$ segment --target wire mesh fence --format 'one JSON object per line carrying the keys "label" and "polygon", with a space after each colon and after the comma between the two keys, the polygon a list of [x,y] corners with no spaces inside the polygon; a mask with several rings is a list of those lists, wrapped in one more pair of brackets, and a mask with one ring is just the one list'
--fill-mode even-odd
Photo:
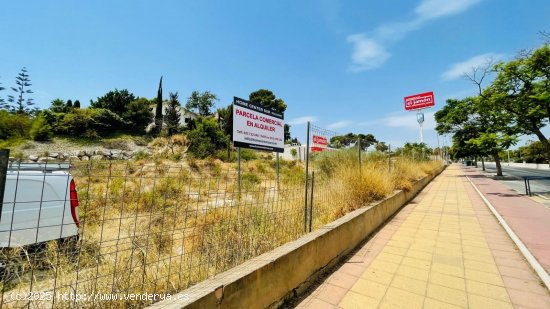
{"label": "wire mesh fence", "polygon": [[[304,197],[305,175],[303,168],[297,161],[281,161],[280,181],[277,182],[273,161],[261,161],[243,165],[240,196],[237,189],[237,171],[233,168],[224,168],[213,162],[199,166],[177,163],[140,163],[129,161],[70,162],[70,169],[63,169],[57,164],[48,163],[37,165],[12,164],[8,170],[6,191],[10,192],[4,199],[0,239],[1,247],[0,268],[2,297],[0,307],[98,307],[108,298],[110,304],[139,307],[176,292],[292,240],[304,234]],[[325,224],[329,218],[321,219],[332,201],[327,186],[320,177],[314,186],[324,186],[326,190],[310,190],[309,198],[315,201],[313,227]],[[159,294],[158,299],[125,299],[132,294]]]}
{"label": "wire mesh fence", "polygon": [[[420,175],[405,164],[395,163],[396,169],[388,169],[388,158],[382,153],[374,154],[363,170],[372,174],[361,174],[361,152],[349,151],[341,154],[330,147],[337,133],[312,125],[309,137],[312,150],[305,161],[283,160],[279,164],[270,157],[242,163],[240,183],[236,164],[212,160],[175,162],[164,160],[138,161],[109,160],[24,164],[15,162],[8,165],[0,226],[0,308],[27,308],[139,307],[168,298],[192,285],[297,238],[368,202],[381,198],[395,188],[405,188],[397,182]],[[344,167],[345,173],[335,173],[335,169]],[[399,176],[406,172],[413,176]],[[349,166],[341,165],[344,160]]]}

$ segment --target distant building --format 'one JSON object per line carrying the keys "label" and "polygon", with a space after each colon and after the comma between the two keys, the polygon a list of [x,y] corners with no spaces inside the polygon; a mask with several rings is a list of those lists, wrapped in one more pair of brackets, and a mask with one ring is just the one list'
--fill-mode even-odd
{"label": "distant building", "polygon": [[[180,116],[180,120],[179,122],[180,126],[187,127],[187,126],[191,120],[195,120],[198,116],[198,114],[184,110],[186,109],[180,106],[179,106],[175,108],[178,112]],[[156,114],[156,107],[152,105],[151,110],[153,114],[153,119],[155,118]],[[167,107],[167,101],[163,102],[163,115],[165,115],[165,111]],[[146,128],[150,129],[149,128],[154,126],[154,122],[153,122]]]}

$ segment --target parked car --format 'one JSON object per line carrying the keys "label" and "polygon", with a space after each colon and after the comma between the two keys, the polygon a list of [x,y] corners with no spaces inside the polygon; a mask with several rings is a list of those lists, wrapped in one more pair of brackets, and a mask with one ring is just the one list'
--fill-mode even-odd
{"label": "parked car", "polygon": [[35,163],[29,164],[9,163],[8,168],[0,224],[0,248],[12,248],[37,244],[52,240],[64,240],[78,237],[79,220],[78,213],[79,202],[75,183],[68,164],[57,164]]}

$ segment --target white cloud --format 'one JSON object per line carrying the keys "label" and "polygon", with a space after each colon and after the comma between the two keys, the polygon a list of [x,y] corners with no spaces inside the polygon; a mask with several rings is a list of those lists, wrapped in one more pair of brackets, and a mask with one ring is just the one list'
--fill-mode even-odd
{"label": "white cloud", "polygon": [[352,63],[351,70],[354,72],[358,72],[373,69],[379,67],[384,64],[386,60],[390,58],[391,56],[380,43],[373,39],[367,37],[363,34],[358,34],[354,35],[350,35],[347,40],[354,45],[354,50],[352,54]]}
{"label": "white cloud", "polygon": [[314,116],[302,116],[304,117],[300,117],[292,119],[287,122],[287,124],[292,125],[298,125],[307,124],[307,122],[314,122],[318,121],[318,117]]}
{"label": "white cloud", "polygon": [[477,68],[482,67],[493,61],[501,60],[504,56],[502,54],[490,53],[486,53],[484,54],[478,55],[464,61],[453,64],[449,67],[450,68],[441,75],[444,80],[453,80],[462,77],[466,74],[472,71],[473,68]]}
{"label": "white cloud", "polygon": [[419,18],[424,19],[434,19],[446,16],[458,14],[464,12],[472,6],[482,1],[483,0],[424,0],[416,7],[415,12]]}
{"label": "white cloud", "polygon": [[420,29],[427,21],[443,17],[461,13],[483,0],[424,0],[419,3],[415,10],[416,17],[409,21],[389,23],[380,25],[368,34],[364,33],[355,34],[347,36],[347,42],[353,45],[350,70],[353,72],[360,72],[377,68],[382,66],[391,56],[387,49],[390,44],[400,40],[407,34],[412,31]]}
{"label": "white cloud", "polygon": [[328,129],[332,130],[337,129],[343,128],[348,126],[352,124],[352,122],[347,120],[342,120],[344,121],[339,121],[328,125],[327,128]]}

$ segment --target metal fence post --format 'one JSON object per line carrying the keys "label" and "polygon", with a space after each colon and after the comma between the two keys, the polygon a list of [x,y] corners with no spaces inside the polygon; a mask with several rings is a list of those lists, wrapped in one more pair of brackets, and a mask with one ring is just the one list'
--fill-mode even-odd
{"label": "metal fence post", "polygon": [[313,209],[313,205],[314,187],[314,177],[315,175],[313,170],[312,172],[311,183],[310,202],[310,206],[309,225],[309,232],[313,231],[312,230],[312,225]]}
{"label": "metal fence post", "polygon": [[7,173],[7,169],[9,162],[9,149],[0,149],[0,219],[1,221],[1,217],[3,205],[4,194],[6,182]]}
{"label": "metal fence post", "polygon": [[241,192],[241,148],[239,147],[237,148],[238,164],[238,196],[240,200]]}
{"label": "metal fence post", "polygon": [[361,173],[361,162],[362,164],[361,159],[361,142],[359,137],[357,142],[358,146],[358,157],[359,169],[359,173]]}
{"label": "metal fence post", "polygon": [[388,170],[391,171],[391,145],[388,145]]}
{"label": "metal fence post", "polygon": [[305,190],[304,211],[304,232],[308,233],[307,232],[307,216],[308,206],[307,208],[308,200],[308,189],[309,157],[309,150],[310,128],[310,123],[308,120],[307,127],[307,133],[306,137],[307,139],[306,143],[305,158]]}

